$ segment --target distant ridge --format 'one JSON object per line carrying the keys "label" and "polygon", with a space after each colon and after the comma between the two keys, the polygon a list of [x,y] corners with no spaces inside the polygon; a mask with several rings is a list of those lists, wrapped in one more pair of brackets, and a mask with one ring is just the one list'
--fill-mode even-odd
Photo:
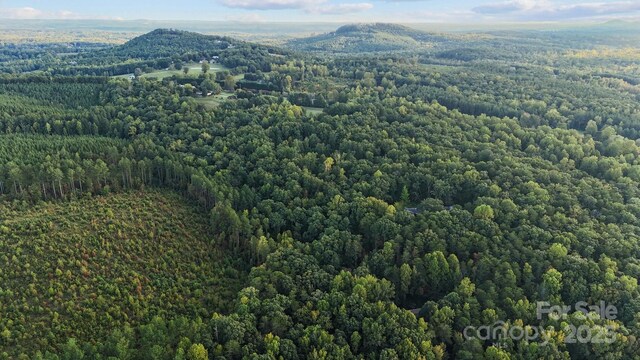
{"label": "distant ridge", "polygon": [[360,32],[391,32],[389,33],[398,32],[406,32],[404,33],[416,32],[420,33],[420,31],[412,29],[408,27],[402,25],[389,23],[363,23],[359,24],[353,24],[345,25],[339,28],[334,32],[337,34],[344,34]]}
{"label": "distant ridge", "polygon": [[369,24],[353,24],[345,25],[330,33],[301,39],[296,39],[289,42],[288,46],[297,50],[306,51],[322,51],[351,53],[358,52],[407,51],[430,47],[437,43],[448,41],[445,36],[439,35],[418,30],[402,25],[387,23],[373,23]]}

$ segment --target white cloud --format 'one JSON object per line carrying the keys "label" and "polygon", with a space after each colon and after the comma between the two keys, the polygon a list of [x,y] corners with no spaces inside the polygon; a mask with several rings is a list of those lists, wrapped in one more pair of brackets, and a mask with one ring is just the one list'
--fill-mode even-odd
{"label": "white cloud", "polygon": [[327,0],[218,0],[218,2],[227,7],[251,10],[280,10],[291,9],[302,10],[310,14],[329,15],[333,15],[350,14],[365,11],[374,7],[369,3],[353,3],[329,4]]}
{"label": "white cloud", "polygon": [[503,2],[484,5],[473,8],[473,11],[478,14],[490,16],[506,16],[524,20],[556,20],[607,17],[623,14],[631,14],[640,12],[640,2],[636,1],[594,2],[588,2],[564,5],[556,4],[551,1],[545,0],[540,1],[530,0],[513,0]]}
{"label": "white cloud", "polygon": [[411,12],[403,12],[394,16],[392,22],[407,23],[417,23],[440,24],[450,23],[457,24],[472,23],[478,21],[478,15],[470,10],[462,10],[445,12],[441,12],[429,10],[418,10]]}
{"label": "white cloud", "polygon": [[33,19],[42,17],[44,13],[41,11],[31,7],[24,7],[22,8],[10,8],[0,9],[0,17],[4,18],[17,19]]}
{"label": "white cloud", "polygon": [[319,5],[325,2],[327,0],[219,0],[220,3],[228,7],[247,9],[264,10],[287,9],[298,9],[307,8]]}
{"label": "white cloud", "polygon": [[45,11],[31,7],[22,7],[18,8],[0,8],[0,19],[17,19],[21,20],[32,19],[55,19],[62,20],[85,19],[121,20],[121,18],[108,17],[104,16],[86,16],[66,10],[52,11]]}
{"label": "white cloud", "polygon": [[356,13],[369,10],[373,8],[373,5],[369,3],[347,3],[349,4],[326,5],[315,8],[311,8],[307,9],[307,12],[312,13],[324,15],[340,15],[347,14]]}
{"label": "white cloud", "polygon": [[478,6],[472,9],[473,11],[481,14],[495,14],[510,13],[520,11],[526,11],[530,10],[535,9],[547,8],[551,6],[549,2],[545,0],[541,1],[529,0],[514,0],[512,1],[508,1]]}

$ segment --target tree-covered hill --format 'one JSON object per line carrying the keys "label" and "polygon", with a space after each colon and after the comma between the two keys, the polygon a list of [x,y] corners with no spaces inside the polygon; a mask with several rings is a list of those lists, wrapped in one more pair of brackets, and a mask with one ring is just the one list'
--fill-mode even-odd
{"label": "tree-covered hill", "polygon": [[146,59],[152,59],[184,54],[189,53],[197,53],[227,49],[231,46],[239,45],[241,42],[230,38],[224,37],[204,35],[196,33],[178,30],[166,29],[158,29],[135,38],[122,45],[96,53],[97,56],[111,55],[125,59],[129,58]]}
{"label": "tree-covered hill", "polygon": [[292,40],[287,44],[291,48],[302,51],[318,51],[352,53],[402,51],[413,51],[421,49],[426,49],[437,43],[449,41],[446,36],[433,34],[417,30],[401,25],[380,23],[360,24],[346,25],[339,28],[334,32],[306,38]]}
{"label": "tree-covered hill", "polygon": [[206,35],[185,31],[169,29],[158,29],[137,37],[123,44],[91,51],[84,51],[66,56],[56,55],[47,50],[48,62],[38,58],[30,64],[19,61],[12,65],[5,65],[0,62],[0,72],[13,72],[25,69],[42,71],[47,74],[70,75],[110,76],[128,74],[134,74],[136,69],[143,71],[172,68],[181,69],[185,63],[205,61],[218,62],[230,68],[242,67],[252,71],[270,71],[269,64],[283,58],[290,52],[276,47],[251,43],[226,37]]}

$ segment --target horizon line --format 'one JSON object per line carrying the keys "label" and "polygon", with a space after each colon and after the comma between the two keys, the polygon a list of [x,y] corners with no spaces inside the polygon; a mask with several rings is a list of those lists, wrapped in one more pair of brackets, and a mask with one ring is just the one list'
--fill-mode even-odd
{"label": "horizon line", "polygon": [[37,21],[70,22],[92,21],[101,22],[138,22],[142,21],[149,22],[188,22],[211,23],[234,23],[263,24],[267,23],[274,24],[335,24],[339,23],[360,24],[403,24],[446,25],[461,25],[465,26],[474,25],[507,25],[564,24],[568,25],[575,24],[605,24],[611,22],[615,22],[636,23],[640,22],[640,18],[622,18],[598,19],[549,20],[545,21],[534,20],[530,21],[496,21],[458,22],[449,22],[427,21],[423,22],[411,21],[347,21],[335,20],[313,21],[287,21],[267,20],[255,21],[235,20],[231,19],[227,20],[178,19],[148,19],[144,18],[134,19],[124,19],[84,18],[70,19],[48,18],[19,19],[15,18],[6,18],[0,17],[0,20],[6,21],[25,22]]}

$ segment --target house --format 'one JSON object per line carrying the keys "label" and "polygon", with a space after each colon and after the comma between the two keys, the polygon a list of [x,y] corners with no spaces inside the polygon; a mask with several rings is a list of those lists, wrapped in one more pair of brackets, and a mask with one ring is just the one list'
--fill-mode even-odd
{"label": "house", "polygon": [[133,80],[137,77],[133,74],[131,74],[128,76],[129,80]]}

